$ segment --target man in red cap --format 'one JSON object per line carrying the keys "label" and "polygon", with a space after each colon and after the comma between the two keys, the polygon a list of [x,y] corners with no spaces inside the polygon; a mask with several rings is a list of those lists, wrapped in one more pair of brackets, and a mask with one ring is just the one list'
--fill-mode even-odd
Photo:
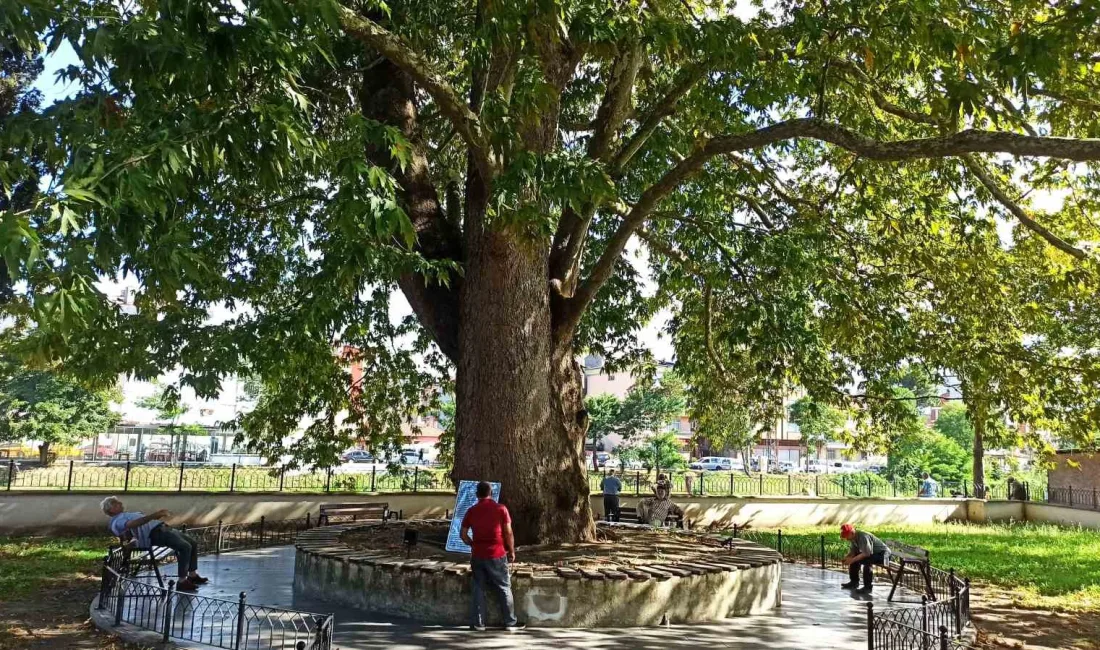
{"label": "man in red cap", "polygon": [[872,565],[884,566],[889,549],[884,542],[871,533],[857,530],[852,524],[846,523],[841,526],[841,538],[850,542],[850,551],[842,561],[849,568],[849,582],[842,584],[841,588],[850,589],[858,587],[860,570],[862,570],[863,587],[857,590],[861,593],[872,593]]}

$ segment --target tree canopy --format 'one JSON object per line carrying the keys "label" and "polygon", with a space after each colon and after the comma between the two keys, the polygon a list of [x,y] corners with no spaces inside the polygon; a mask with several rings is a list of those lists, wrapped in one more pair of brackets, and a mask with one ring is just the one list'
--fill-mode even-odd
{"label": "tree canopy", "polygon": [[[144,378],[178,365],[184,385],[211,396],[227,374],[249,370],[262,378],[266,395],[241,424],[261,452],[329,465],[352,440],[395,438],[404,415],[423,407],[423,394],[455,373],[456,389],[455,476],[493,475],[527,487],[509,495],[548,533],[585,535],[544,512],[582,522],[588,514],[580,452],[585,426],[576,352],[585,349],[613,361],[640,360],[639,325],[663,307],[674,311],[670,328],[684,381],[748,408],[780,409],[791,385],[802,385],[816,400],[858,410],[864,445],[885,447],[888,432],[872,425],[895,415],[897,372],[915,362],[960,380],[980,422],[997,412],[1078,438],[1092,438],[1100,417],[1100,358],[1096,252],[1099,144],[1100,8],[1096,3],[932,0],[908,3],[662,0],[641,5],[594,0],[536,2],[181,0],[135,3],[100,0],[0,0],[0,47],[48,56],[70,47],[78,61],[58,73],[73,95],[46,107],[2,115],[0,174],[4,190],[42,185],[29,204],[4,204],[0,245],[15,283],[6,309],[21,333],[17,349],[34,362],[56,360],[77,377],[103,380],[127,369]],[[126,277],[139,283],[132,314],[100,294],[96,281]],[[352,391],[343,353],[350,349],[371,371]],[[415,316],[391,318],[390,295],[399,287]],[[626,261],[636,240],[648,251],[648,269]],[[306,437],[286,442],[305,417]],[[230,315],[210,320],[215,305]]]}

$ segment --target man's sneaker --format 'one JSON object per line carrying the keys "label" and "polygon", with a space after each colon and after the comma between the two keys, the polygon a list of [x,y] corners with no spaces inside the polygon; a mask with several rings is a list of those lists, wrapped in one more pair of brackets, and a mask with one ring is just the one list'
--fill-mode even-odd
{"label": "man's sneaker", "polygon": [[518,623],[514,625],[508,625],[504,627],[504,630],[508,632],[516,632],[524,630],[526,628],[526,624]]}
{"label": "man's sneaker", "polygon": [[470,629],[474,631],[478,631],[481,632],[486,630],[486,627],[483,625],[470,625]]}
{"label": "man's sneaker", "polygon": [[873,590],[873,586],[871,585],[867,585],[857,590],[857,593],[866,594],[871,594]]}
{"label": "man's sneaker", "polygon": [[857,587],[858,587],[858,582],[854,582],[850,581],[851,582],[847,582],[840,585],[842,589],[853,589]]}

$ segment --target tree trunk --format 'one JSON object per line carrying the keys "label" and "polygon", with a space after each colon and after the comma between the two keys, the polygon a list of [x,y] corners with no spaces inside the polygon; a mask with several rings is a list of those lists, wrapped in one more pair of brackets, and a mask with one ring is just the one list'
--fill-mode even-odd
{"label": "tree trunk", "polygon": [[48,455],[51,442],[42,442],[39,447],[39,452],[40,464],[44,467],[48,465]]}
{"label": "tree trunk", "polygon": [[580,370],[574,358],[571,340],[555,344],[552,338],[546,246],[506,230],[486,230],[470,243],[460,303],[459,359],[457,365],[454,479],[500,481],[502,502],[510,508],[517,544],[570,542],[593,538],[594,530],[584,458],[586,427]]}
{"label": "tree trunk", "polygon": [[986,492],[984,466],[984,433],[986,425],[985,414],[980,412],[980,417],[974,419],[973,426],[974,434],[973,457],[973,476],[974,492],[975,498],[986,498]]}

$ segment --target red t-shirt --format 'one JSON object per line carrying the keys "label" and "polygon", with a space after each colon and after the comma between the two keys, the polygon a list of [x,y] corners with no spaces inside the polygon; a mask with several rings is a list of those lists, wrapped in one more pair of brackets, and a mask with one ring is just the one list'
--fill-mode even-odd
{"label": "red t-shirt", "polygon": [[472,527],[471,536],[473,540],[472,552],[473,558],[484,559],[497,559],[506,556],[502,532],[503,526],[511,524],[510,515],[506,507],[496,502],[490,497],[482,498],[466,512],[461,524],[463,528]]}

